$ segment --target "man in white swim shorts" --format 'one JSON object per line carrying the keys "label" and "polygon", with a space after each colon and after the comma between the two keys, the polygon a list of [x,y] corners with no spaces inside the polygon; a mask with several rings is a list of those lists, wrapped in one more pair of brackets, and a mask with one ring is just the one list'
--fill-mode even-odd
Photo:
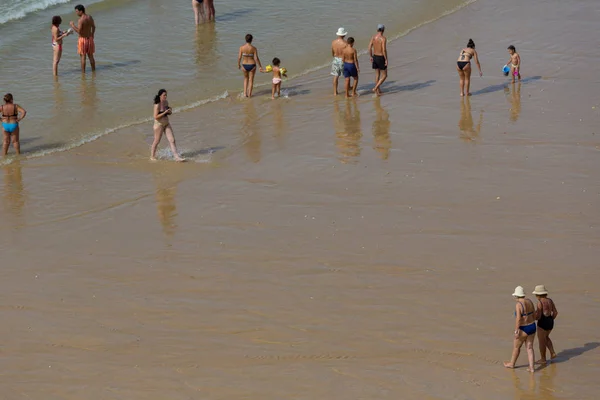
{"label": "man in white swim shorts", "polygon": [[333,86],[334,96],[338,96],[338,81],[343,72],[343,52],[347,45],[345,38],[347,31],[341,26],[336,33],[337,37],[332,43],[332,55],[333,59],[331,69],[331,74],[333,77]]}

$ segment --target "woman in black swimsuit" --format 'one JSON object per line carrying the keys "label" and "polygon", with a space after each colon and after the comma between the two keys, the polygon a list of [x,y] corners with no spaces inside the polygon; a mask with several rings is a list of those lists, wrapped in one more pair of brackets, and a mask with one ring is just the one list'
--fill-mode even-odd
{"label": "woman in black swimsuit", "polygon": [[472,39],[470,38],[466,48],[462,49],[462,50],[457,61],[457,71],[459,75],[460,83],[460,95],[462,96],[466,95],[469,96],[471,95],[470,90],[471,64],[470,62],[471,58],[474,58],[476,63],[481,77],[483,75],[477,53],[475,49],[475,45]]}
{"label": "woman in black swimsuit", "polygon": [[547,363],[546,356],[546,350],[547,348],[550,352],[551,359],[555,359],[556,355],[552,340],[548,337],[554,326],[554,320],[557,317],[558,313],[554,303],[551,299],[547,297],[548,293],[544,285],[538,285],[533,292],[538,300],[536,315],[538,331],[538,337],[540,353],[541,354],[540,359],[536,363],[545,365]]}

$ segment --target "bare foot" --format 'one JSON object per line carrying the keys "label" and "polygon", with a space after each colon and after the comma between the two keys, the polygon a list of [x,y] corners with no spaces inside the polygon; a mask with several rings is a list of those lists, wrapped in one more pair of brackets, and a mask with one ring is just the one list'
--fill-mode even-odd
{"label": "bare foot", "polygon": [[551,359],[555,359],[557,356],[557,354],[555,353],[551,353]]}
{"label": "bare foot", "polygon": [[527,371],[533,373],[535,372],[535,370],[531,368],[527,368]]}
{"label": "bare foot", "polygon": [[350,98],[353,96],[348,94],[347,94],[346,93],[345,98]]}
{"label": "bare foot", "polygon": [[150,161],[155,162],[158,160],[154,157],[150,157]]}
{"label": "bare foot", "polygon": [[178,155],[174,157],[176,162],[182,162],[186,161],[184,157],[183,159],[182,157]]}
{"label": "bare foot", "polygon": [[464,97],[464,95],[461,91],[460,96],[463,97]]}
{"label": "bare foot", "polygon": [[270,98],[273,100],[276,98],[273,96]]}
{"label": "bare foot", "polygon": [[544,365],[547,364],[547,360],[543,359],[541,359],[535,362],[535,363],[540,365]]}
{"label": "bare foot", "polygon": [[358,97],[360,95],[356,92],[353,92],[352,96],[354,97]]}
{"label": "bare foot", "polygon": [[468,93],[467,96],[472,96],[472,94],[470,93]]}
{"label": "bare foot", "polygon": [[514,369],[515,367],[514,365],[509,362],[505,362],[503,363],[504,367],[511,369]]}

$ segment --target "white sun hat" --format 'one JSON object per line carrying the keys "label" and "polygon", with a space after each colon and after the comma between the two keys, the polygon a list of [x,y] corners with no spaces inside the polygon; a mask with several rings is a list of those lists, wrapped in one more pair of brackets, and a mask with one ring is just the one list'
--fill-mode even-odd
{"label": "white sun hat", "polygon": [[514,293],[511,295],[514,297],[525,297],[525,293],[523,287],[521,286],[517,286],[515,289]]}
{"label": "white sun hat", "polygon": [[336,35],[339,36],[345,36],[347,35],[347,31],[342,27],[340,27],[337,32]]}
{"label": "white sun hat", "polygon": [[537,285],[532,293],[532,294],[537,295],[547,295],[548,293],[548,292],[544,285]]}

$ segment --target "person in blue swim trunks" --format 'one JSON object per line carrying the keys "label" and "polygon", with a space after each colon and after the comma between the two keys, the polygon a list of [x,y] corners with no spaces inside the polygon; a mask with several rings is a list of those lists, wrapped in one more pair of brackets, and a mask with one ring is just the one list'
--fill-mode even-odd
{"label": "person in blue swim trunks", "polygon": [[20,150],[19,135],[20,131],[19,127],[19,123],[26,115],[26,110],[14,103],[13,95],[11,93],[7,93],[4,97],[4,105],[0,106],[0,110],[3,132],[3,138],[2,155],[6,157],[11,141],[17,155],[20,155]]}
{"label": "person in blue swim trunks", "polygon": [[536,329],[535,316],[536,318],[535,307],[533,302],[525,297],[525,293],[523,287],[517,286],[512,296],[516,300],[515,317],[514,343],[512,355],[510,362],[504,362],[504,367],[513,369],[520,354],[521,347],[525,342],[528,358],[529,365],[528,372],[534,372],[534,344]]}
{"label": "person in blue swim trunks", "polygon": [[[353,96],[357,96],[358,75],[360,71],[357,53],[356,49],[353,46],[355,41],[353,37],[349,37],[347,40],[347,46],[343,52],[343,73],[345,80],[345,89],[346,93],[345,97],[348,98]],[[352,94],[350,94],[350,81],[352,77],[354,80],[352,87]]]}

